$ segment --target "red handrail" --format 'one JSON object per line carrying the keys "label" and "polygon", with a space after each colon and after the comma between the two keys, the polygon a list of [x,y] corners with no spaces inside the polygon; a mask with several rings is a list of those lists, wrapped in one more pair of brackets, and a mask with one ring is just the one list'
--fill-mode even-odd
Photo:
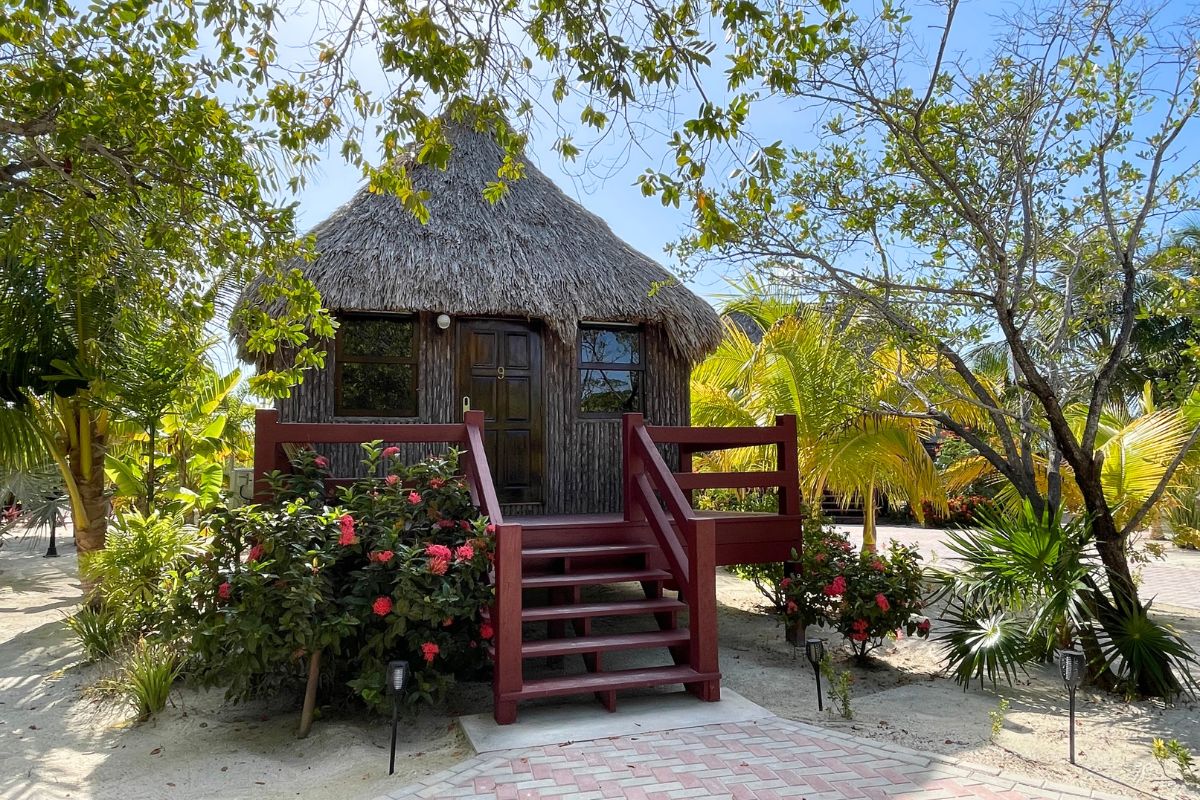
{"label": "red handrail", "polygon": [[[625,511],[627,519],[644,518],[653,532],[674,579],[689,606],[689,622],[688,664],[697,672],[712,675],[718,674],[716,595],[715,590],[715,521],[697,516],[655,445],[640,414],[626,414],[623,419],[626,500]],[[688,685],[689,690],[709,700],[719,699],[719,683],[711,681]]]}

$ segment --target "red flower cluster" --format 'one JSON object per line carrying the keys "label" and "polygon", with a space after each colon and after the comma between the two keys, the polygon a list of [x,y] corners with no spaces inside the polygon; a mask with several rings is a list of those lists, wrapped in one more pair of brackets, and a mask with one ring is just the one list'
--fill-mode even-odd
{"label": "red flower cluster", "polygon": [[253,563],[259,561],[264,554],[265,550],[263,544],[255,544],[250,550],[247,556],[247,563]]}
{"label": "red flower cluster", "polygon": [[340,519],[340,527],[341,533],[338,543],[342,546],[350,546],[356,544],[358,540],[355,531],[355,525],[353,517],[349,514],[343,514]]}
{"label": "red flower cluster", "polygon": [[878,593],[875,598],[876,605],[878,606],[881,611],[886,612],[890,610],[890,605],[888,599],[884,594]]}
{"label": "red flower cluster", "polygon": [[445,575],[448,570],[452,553],[448,546],[437,544],[431,544],[426,547],[425,552],[430,559],[429,566],[430,572],[436,575]]}
{"label": "red flower cluster", "polygon": [[373,602],[372,609],[377,616],[384,617],[392,612],[394,605],[391,597],[380,596]]}
{"label": "red flower cluster", "polygon": [[390,458],[399,454],[400,452],[400,448],[395,446],[389,446],[383,450],[381,455],[383,459]]}
{"label": "red flower cluster", "polygon": [[868,625],[867,621],[862,619],[855,619],[851,625],[852,631],[849,636],[850,639],[857,642],[862,642],[868,640],[868,632],[867,634]]}
{"label": "red flower cluster", "polygon": [[421,645],[421,649],[424,660],[428,663],[432,663],[441,650],[436,643],[427,642]]}
{"label": "red flower cluster", "polygon": [[927,617],[920,622],[917,626],[918,631],[923,635],[927,635],[930,631],[931,627],[931,622]]}
{"label": "red flower cluster", "polygon": [[328,459],[323,456],[318,456],[314,459],[314,463],[316,467],[323,469],[327,468],[329,465]]}
{"label": "red flower cluster", "polygon": [[394,557],[394,552],[390,550],[385,550],[383,551],[373,551],[368,556],[369,561],[382,564],[390,561]]}
{"label": "red flower cluster", "polygon": [[493,523],[488,523],[485,529],[487,533],[492,534],[496,533],[496,527]]}
{"label": "red flower cluster", "polygon": [[440,478],[432,478],[429,482],[430,487],[434,489],[438,489],[442,488],[445,484],[444,479]]}
{"label": "red flower cluster", "polygon": [[385,481],[388,486],[394,486],[398,483],[399,479],[397,475],[393,474],[386,475]]}
{"label": "red flower cluster", "polygon": [[480,628],[480,637],[485,640],[491,640],[494,635],[494,629],[490,624],[484,623]]}
{"label": "red flower cluster", "polygon": [[223,582],[218,588],[218,598],[224,601],[230,599],[232,592],[232,585],[228,582]]}
{"label": "red flower cluster", "polygon": [[836,597],[845,594],[847,586],[844,576],[838,574],[831,583],[825,586],[823,590],[824,594],[831,597]]}
{"label": "red flower cluster", "polygon": [[419,492],[413,491],[409,493],[408,498],[410,504],[416,505],[420,503],[422,498]]}
{"label": "red flower cluster", "polygon": [[468,544],[461,545],[454,551],[455,559],[458,561],[469,561],[474,558],[475,552],[472,546]]}
{"label": "red flower cluster", "polygon": [[791,586],[792,582],[791,577],[786,577],[782,579],[779,585],[781,589],[786,590]]}

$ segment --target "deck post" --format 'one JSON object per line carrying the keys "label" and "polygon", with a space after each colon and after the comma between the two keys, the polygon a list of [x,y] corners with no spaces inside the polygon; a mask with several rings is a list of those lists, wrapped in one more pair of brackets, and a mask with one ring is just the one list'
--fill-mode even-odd
{"label": "deck post", "polygon": [[522,633],[522,531],[520,524],[506,523],[496,526],[495,581],[495,603],[493,611],[495,652],[493,689],[494,693],[494,717],[497,724],[509,724],[515,722],[517,714],[516,696],[523,688]]}
{"label": "deck post", "polygon": [[274,409],[255,409],[254,456],[252,484],[254,502],[261,503],[270,501],[270,493],[263,476],[279,468],[278,461],[278,443],[277,439],[278,411]]}
{"label": "deck post", "polygon": [[[716,521],[712,519],[696,519],[691,522],[688,546],[688,581],[691,595],[688,599],[689,609],[689,664],[697,672],[713,675],[719,673],[718,634],[715,570]],[[705,701],[717,701],[721,698],[719,677],[687,685],[688,691]]]}
{"label": "deck post", "polygon": [[636,477],[645,470],[641,458],[634,450],[634,432],[644,426],[644,415],[639,413],[625,413],[622,417],[622,501],[624,520],[629,521],[645,519],[645,515],[638,503],[634,502],[635,492],[634,484]]}
{"label": "deck post", "polygon": [[785,474],[786,485],[782,486],[779,497],[779,514],[792,515],[801,513],[801,498],[799,484],[799,472],[797,446],[797,420],[795,415],[787,414],[776,416],[776,425],[779,429],[780,437],[777,454],[777,469]]}

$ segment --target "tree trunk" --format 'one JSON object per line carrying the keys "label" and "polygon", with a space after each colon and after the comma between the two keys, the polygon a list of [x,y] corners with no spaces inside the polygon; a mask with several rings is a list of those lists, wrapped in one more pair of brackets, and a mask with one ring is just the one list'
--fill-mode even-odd
{"label": "tree trunk", "polygon": [[[78,446],[69,451],[68,459],[72,475],[80,496],[80,508],[73,510],[74,539],[80,556],[103,549],[105,544],[110,502],[106,489],[104,466],[107,441],[106,437],[89,431],[86,447]],[[94,586],[85,579],[83,583],[84,594],[90,594]]]}
{"label": "tree trunk", "polygon": [[875,552],[877,548],[876,521],[876,508],[874,482],[872,480],[864,497],[864,509],[863,542],[862,551],[867,552]]}

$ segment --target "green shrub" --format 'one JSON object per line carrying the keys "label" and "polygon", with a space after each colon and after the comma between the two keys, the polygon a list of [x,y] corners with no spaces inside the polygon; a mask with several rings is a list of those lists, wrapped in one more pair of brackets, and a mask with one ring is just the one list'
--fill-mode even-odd
{"label": "green shrub", "polygon": [[136,710],[140,719],[144,719],[163,710],[168,702],[170,693],[181,669],[178,653],[171,645],[160,641],[141,638],[122,665],[117,680],[118,690]]}
{"label": "green shrub", "polygon": [[853,711],[851,705],[851,685],[853,681],[853,676],[849,670],[838,670],[834,668],[831,656],[827,653],[820,664],[821,674],[825,677],[827,686],[827,693],[834,706],[834,710],[843,718],[849,720],[853,719]]}
{"label": "green shrub", "polygon": [[1172,541],[1175,546],[1182,549],[1196,550],[1200,550],[1200,528],[1177,526],[1174,530],[1172,537]]}
{"label": "green shrub", "polygon": [[154,512],[148,515],[133,511],[117,516],[109,527],[104,548],[86,555],[81,561],[81,574],[97,585],[91,601],[119,612],[123,622],[131,630],[146,633],[157,630],[163,621],[163,611],[180,573],[200,551],[200,538],[195,528],[184,525],[179,517]]}
{"label": "green shrub", "polygon": [[99,661],[113,656],[117,651],[128,630],[123,617],[110,607],[83,606],[74,614],[67,617],[64,621],[80,644],[88,661]]}
{"label": "green shrub", "polygon": [[800,572],[784,579],[781,586],[787,597],[785,615],[789,623],[828,625],[847,639],[858,660],[865,660],[869,652],[882,644],[884,638],[902,630],[911,636],[927,637],[931,627],[929,619],[922,616],[924,586],[920,555],[915,548],[892,542],[886,553],[856,552],[846,536],[827,525],[815,524],[806,527],[803,551],[800,555]]}
{"label": "green shrub", "polygon": [[994,742],[999,735],[1003,728],[1008,710],[1010,709],[1010,700],[1001,697],[996,708],[988,712],[990,723],[990,739]]}
{"label": "green shrub", "polygon": [[365,445],[367,474],[373,474],[382,460],[389,465],[387,480],[364,479],[338,489],[336,506],[324,505],[325,460],[311,451],[298,454],[292,475],[274,477],[274,502],[214,514],[206,521],[207,547],[188,574],[176,603],[181,624],[191,632],[192,674],[199,683],[225,686],[231,699],[242,699],[268,692],[297,690],[304,684],[308,655],[320,650],[324,685],[339,686],[374,706],[383,706],[386,662],[403,657],[413,666],[408,701],[429,701],[444,695],[457,676],[483,667],[492,627],[481,622],[481,611],[492,602],[492,590],[488,580],[494,528],[475,508],[457,471],[457,453],[408,467],[391,461],[395,451],[373,443]]}

